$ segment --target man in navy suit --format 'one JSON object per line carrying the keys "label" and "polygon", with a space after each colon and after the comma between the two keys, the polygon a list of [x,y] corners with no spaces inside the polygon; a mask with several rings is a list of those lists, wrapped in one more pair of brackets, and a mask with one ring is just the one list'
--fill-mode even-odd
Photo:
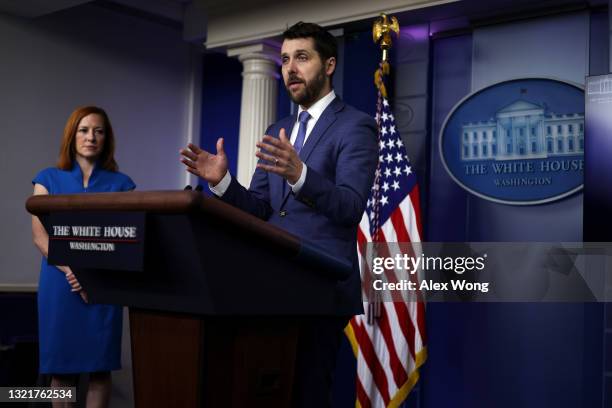
{"label": "man in navy suit", "polygon": [[283,80],[293,102],[299,105],[298,114],[283,119],[268,128],[261,142],[257,143],[259,161],[248,190],[228,173],[228,162],[223,147],[223,138],[217,141],[217,154],[211,154],[191,144],[180,152],[187,171],[207,180],[212,191],[223,200],[319,246],[353,265],[353,272],[349,278],[337,284],[339,318],[317,319],[301,335],[298,347],[295,387],[295,406],[321,407],[330,405],[331,376],[343,329],[352,315],[362,313],[361,289],[356,247],[357,228],[365,208],[378,159],[376,124],[371,117],[345,104],[335,94],[332,87],[332,79],[337,63],[337,47],[335,38],[317,24],[299,22],[284,32],[281,54]]}

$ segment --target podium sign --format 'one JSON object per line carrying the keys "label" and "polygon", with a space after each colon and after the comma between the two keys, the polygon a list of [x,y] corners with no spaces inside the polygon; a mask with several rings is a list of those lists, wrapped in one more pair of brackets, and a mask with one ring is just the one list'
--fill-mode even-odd
{"label": "podium sign", "polygon": [[48,263],[55,265],[68,265],[73,267],[118,270],[143,271],[145,222],[145,212],[116,212],[112,213],[84,212],[77,213],[57,212],[49,215],[47,226],[47,230],[49,237],[49,250]]}

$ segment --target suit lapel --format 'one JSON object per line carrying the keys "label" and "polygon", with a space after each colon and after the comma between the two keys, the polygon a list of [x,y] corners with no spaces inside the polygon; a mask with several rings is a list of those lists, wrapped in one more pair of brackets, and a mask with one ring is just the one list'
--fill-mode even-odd
{"label": "suit lapel", "polygon": [[340,110],[344,105],[340,98],[336,97],[325,110],[324,110],[307,139],[300,153],[300,157],[303,162],[306,163],[315,146],[316,146],[331,124],[336,120],[336,112]]}
{"label": "suit lapel", "polygon": [[[339,97],[336,97],[322,113],[308,137],[299,155],[302,162],[307,164],[307,161],[314,149],[327,130],[336,119],[336,112],[340,111],[344,106],[344,104]],[[285,181],[281,178],[284,187],[281,207],[284,206],[291,190]],[[295,125],[297,116],[293,116]]]}

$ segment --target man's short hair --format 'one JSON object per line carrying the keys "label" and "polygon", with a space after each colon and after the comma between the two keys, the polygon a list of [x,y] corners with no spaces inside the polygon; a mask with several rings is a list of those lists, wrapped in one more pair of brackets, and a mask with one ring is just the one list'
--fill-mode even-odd
{"label": "man's short hair", "polygon": [[313,38],[315,51],[316,50],[324,62],[333,56],[337,61],[337,39],[322,27],[314,23],[306,23],[300,21],[287,29],[282,35],[284,40],[285,39]]}

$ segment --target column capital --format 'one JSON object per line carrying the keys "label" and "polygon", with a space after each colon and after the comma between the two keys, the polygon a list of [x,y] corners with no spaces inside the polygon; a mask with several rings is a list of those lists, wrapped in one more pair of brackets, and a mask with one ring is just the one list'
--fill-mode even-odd
{"label": "column capital", "polygon": [[265,60],[274,62],[276,65],[280,65],[280,44],[271,41],[268,41],[226,49],[228,57],[237,57],[242,62],[252,59]]}

